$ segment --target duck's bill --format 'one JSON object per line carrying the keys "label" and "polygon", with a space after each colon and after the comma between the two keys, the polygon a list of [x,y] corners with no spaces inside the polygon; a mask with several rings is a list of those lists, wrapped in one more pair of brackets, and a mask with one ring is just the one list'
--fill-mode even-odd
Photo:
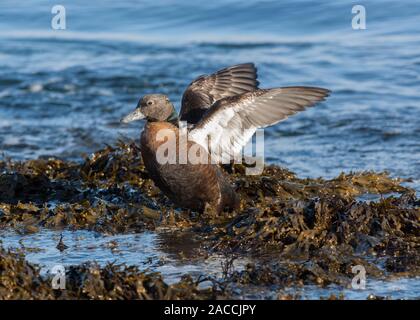
{"label": "duck's bill", "polygon": [[135,109],[134,111],[121,119],[121,122],[124,123],[128,123],[133,121],[140,120],[145,118],[145,116],[139,109]]}

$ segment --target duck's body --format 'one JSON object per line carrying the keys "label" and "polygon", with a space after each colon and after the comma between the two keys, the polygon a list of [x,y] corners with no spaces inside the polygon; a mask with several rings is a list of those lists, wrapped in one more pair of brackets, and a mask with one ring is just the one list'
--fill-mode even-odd
{"label": "duck's body", "polygon": [[166,130],[173,132],[173,135],[169,134],[168,139],[175,140],[169,142],[175,144],[178,155],[182,153],[186,154],[196,143],[189,141],[180,147],[179,131],[178,127],[168,122],[147,122],[141,135],[141,148],[143,161],[150,176],[157,186],[178,206],[202,212],[207,206],[219,214],[224,208],[234,209],[238,206],[239,200],[233,189],[218,166],[213,164],[193,164],[189,162],[181,164],[178,160],[174,163],[161,163],[157,159],[157,154],[159,149],[164,144],[168,144],[168,140],[157,141],[157,136]]}
{"label": "duck's body", "polygon": [[[200,211],[209,208],[211,212],[219,213],[226,207],[234,209],[240,204],[238,197],[222,172],[218,164],[227,163],[237,158],[243,148],[258,129],[273,125],[325,99],[330,91],[322,88],[298,86],[268,89],[258,89],[256,68],[251,62],[226,68],[207,76],[200,76],[190,84],[183,96],[180,119],[188,123],[188,138],[185,144],[180,143],[180,134],[183,138],[185,133],[180,133],[178,115],[168,97],[160,94],[146,95],[140,100],[136,109],[121,121],[128,122],[146,118],[147,122],[141,136],[141,149],[144,162],[150,176],[158,187],[178,206]],[[172,153],[175,157],[174,161],[162,161],[162,147],[172,144]],[[197,150],[197,146],[202,159],[207,159],[207,161],[194,161],[190,157],[190,150]],[[161,138],[166,135],[167,140]],[[169,130],[172,134],[166,134]],[[181,161],[181,157],[186,161]]]}

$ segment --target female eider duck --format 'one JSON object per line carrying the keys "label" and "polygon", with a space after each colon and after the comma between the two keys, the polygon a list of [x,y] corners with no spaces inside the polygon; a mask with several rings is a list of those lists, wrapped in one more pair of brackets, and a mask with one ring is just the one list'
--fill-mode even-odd
{"label": "female eider duck", "polygon": [[[135,110],[120,121],[124,123],[146,118],[147,122],[141,135],[141,152],[145,166],[152,180],[177,206],[198,211],[208,211],[219,214],[225,209],[234,209],[238,207],[239,198],[221,170],[219,164],[234,159],[258,129],[273,125],[300,111],[312,106],[326,98],[330,91],[322,88],[298,86],[263,89],[258,89],[257,70],[252,62],[233,66],[220,70],[213,74],[200,76],[191,83],[183,94],[181,110],[179,117],[168,97],[162,94],[150,94],[141,98]],[[160,147],[169,142],[173,143],[175,152],[176,161],[161,161]],[[192,161],[188,155],[184,161],[180,161],[181,153],[189,155],[192,149],[195,156],[199,149],[200,159],[211,157],[211,161]],[[188,138],[184,144],[180,143],[181,131],[188,131]],[[179,120],[188,122],[188,130],[181,129]],[[173,135],[163,134],[166,138],[162,139],[162,133],[173,132]]]}

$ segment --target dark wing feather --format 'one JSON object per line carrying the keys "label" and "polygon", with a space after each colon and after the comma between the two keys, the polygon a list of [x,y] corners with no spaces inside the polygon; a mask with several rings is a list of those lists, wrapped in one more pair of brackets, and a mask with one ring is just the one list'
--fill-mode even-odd
{"label": "dark wing feather", "polygon": [[196,124],[207,110],[218,100],[227,97],[238,95],[258,89],[257,70],[253,63],[246,63],[228,67],[218,71],[213,74],[200,76],[192,82],[183,94],[181,111],[180,112],[180,119],[192,124]]}
{"label": "dark wing feather", "polygon": [[277,123],[298,112],[305,110],[305,108],[310,107],[323,100],[329,95],[330,91],[326,89],[313,87],[282,87],[284,88],[261,89],[238,96],[225,98],[216,102],[209,110],[189,134],[189,139],[203,146],[206,150],[210,152],[213,160],[219,163],[228,163],[236,157],[247,143],[258,128],[263,128]]}

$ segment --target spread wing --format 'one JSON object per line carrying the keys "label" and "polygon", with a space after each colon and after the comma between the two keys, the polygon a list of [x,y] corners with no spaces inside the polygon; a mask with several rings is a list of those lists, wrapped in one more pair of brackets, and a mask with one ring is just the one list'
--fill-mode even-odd
{"label": "spread wing", "polygon": [[253,63],[245,63],[236,65],[222,69],[213,74],[200,76],[192,82],[183,94],[182,103],[180,114],[180,120],[193,124],[198,123],[203,115],[210,107],[215,102],[223,98],[237,95],[254,90],[258,88],[257,74],[257,70]]}
{"label": "spread wing", "polygon": [[225,98],[216,102],[209,110],[198,124],[189,132],[189,139],[201,145],[205,150],[211,154],[212,160],[216,163],[228,163],[236,157],[242,150],[258,128],[262,128],[273,125],[306,108],[310,107],[323,100],[329,95],[330,91],[326,89],[313,87],[300,87],[288,87],[268,89],[261,89],[238,96]]}

